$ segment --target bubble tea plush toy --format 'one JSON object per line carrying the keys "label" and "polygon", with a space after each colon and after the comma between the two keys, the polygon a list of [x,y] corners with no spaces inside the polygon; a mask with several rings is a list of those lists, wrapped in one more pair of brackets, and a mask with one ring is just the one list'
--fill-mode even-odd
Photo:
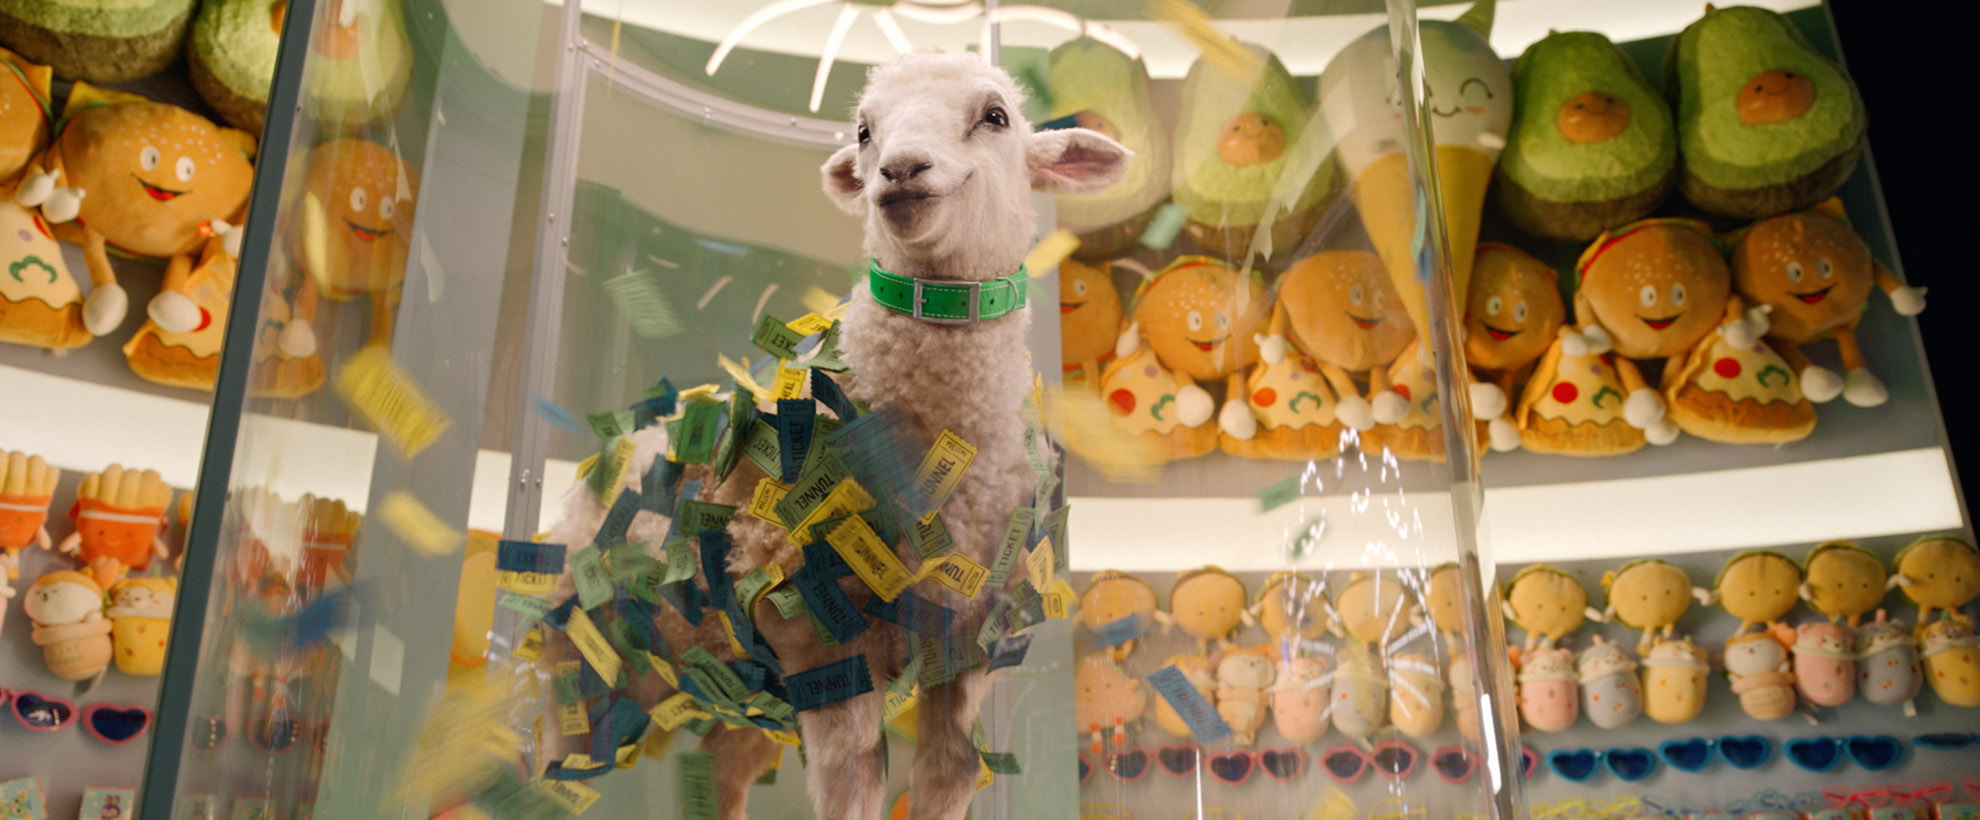
{"label": "bubble tea plush toy", "polygon": [[1330,699],[1333,677],[1330,663],[1324,656],[1302,656],[1283,661],[1272,691],[1271,710],[1274,726],[1289,743],[1304,744],[1316,741],[1326,733],[1332,708]]}
{"label": "bubble tea plush toy", "polygon": [[1107,646],[1115,661],[1124,660],[1132,651],[1138,638],[1150,625],[1157,615],[1158,605],[1154,590],[1145,582],[1135,576],[1115,571],[1103,571],[1094,576],[1080,597],[1077,618],[1080,625],[1103,646]]}
{"label": "bubble tea plush toy", "polygon": [[1582,710],[1595,725],[1604,729],[1615,729],[1629,724],[1641,715],[1643,707],[1642,685],[1636,673],[1638,665],[1620,646],[1606,642],[1602,636],[1595,635],[1590,647],[1582,651],[1577,661],[1577,668],[1582,695]]}
{"label": "bubble tea plush toy", "polygon": [[1387,679],[1382,669],[1386,652],[1411,626],[1415,610],[1399,579],[1386,573],[1356,572],[1335,599],[1335,609],[1349,642],[1337,654],[1334,700],[1335,704],[1334,723],[1344,734],[1357,739],[1364,738],[1382,726],[1386,719]]}
{"label": "bubble tea plush toy", "polygon": [[1644,712],[1655,721],[1667,724],[1685,723],[1693,719],[1702,711],[1708,690],[1709,667],[1705,650],[1694,645],[1688,637],[1677,639],[1658,638],[1651,646],[1643,661]]}
{"label": "bubble tea plush toy", "polygon": [[[1641,655],[1653,637],[1670,638],[1677,622],[1688,609],[1695,591],[1683,569],[1659,559],[1649,558],[1633,561],[1603,577],[1602,585],[1609,595],[1604,615],[1644,634],[1636,649]],[[1700,589],[1697,593],[1701,598],[1706,594]]]}
{"label": "bubble tea plush toy", "polygon": [[[1169,657],[1164,666],[1175,666],[1204,699],[1206,703],[1215,703],[1214,693],[1217,687],[1216,667],[1207,655],[1180,654]],[[1158,728],[1175,737],[1187,739],[1193,736],[1193,730],[1165,697],[1153,698],[1153,720]]]}
{"label": "bubble tea plush toy", "polygon": [[1097,756],[1108,748],[1105,740],[1111,732],[1111,747],[1115,750],[1125,749],[1128,741],[1127,727],[1141,718],[1147,706],[1147,695],[1140,681],[1128,675],[1104,653],[1094,653],[1081,660],[1075,674],[1075,717],[1081,733],[1090,736],[1090,751]]}
{"label": "bubble tea plush toy", "polygon": [[63,570],[46,573],[39,577],[25,593],[22,609],[33,624],[31,640],[43,649],[45,661],[51,673],[64,680],[79,681],[92,679],[106,669],[112,658],[111,622],[103,618],[104,592],[94,579],[82,573]]}
{"label": "bubble tea plush toy", "polygon": [[1763,631],[1736,635],[1727,641],[1724,659],[1731,690],[1738,697],[1742,710],[1751,718],[1762,721],[1778,720],[1791,714],[1795,707],[1795,676],[1790,667],[1787,650],[1772,633]]}
{"label": "bubble tea plush toy", "polygon": [[1158,612],[1156,617],[1177,628],[1197,641],[1200,651],[1207,651],[1213,645],[1228,647],[1233,634],[1248,616],[1245,610],[1246,592],[1242,581],[1220,568],[1210,566],[1182,573],[1171,592],[1170,607],[1166,615]]}
{"label": "bubble tea plush toy", "polygon": [[177,587],[175,578],[135,577],[118,581],[110,590],[111,602],[107,614],[113,626],[112,636],[116,665],[121,673],[138,677],[154,677],[162,673],[166,654],[166,647]]}
{"label": "bubble tea plush toy", "polygon": [[1264,652],[1251,650],[1233,650],[1225,653],[1217,668],[1216,706],[1220,715],[1233,731],[1233,740],[1237,745],[1249,746],[1254,742],[1258,729],[1263,726],[1270,701],[1269,690],[1275,679],[1274,665]]}
{"label": "bubble tea plush toy", "polygon": [[1441,672],[1428,655],[1404,652],[1394,655],[1389,661],[1390,717],[1396,728],[1409,737],[1420,738],[1434,734],[1442,724],[1445,713],[1444,694],[1445,684]]}
{"label": "bubble tea plush toy", "polygon": [[1386,723],[1386,682],[1373,653],[1363,646],[1350,646],[1337,654],[1338,666],[1335,671],[1332,698],[1332,715],[1334,724],[1346,737],[1364,741]]}
{"label": "bubble tea plush toy", "polygon": [[1859,672],[1858,687],[1866,701],[1879,705],[1902,705],[1907,718],[1916,715],[1915,698],[1925,683],[1917,640],[1900,621],[1887,620],[1885,611],[1880,609],[1873,621],[1858,628],[1856,636],[1856,650]]}
{"label": "bubble tea plush toy", "polygon": [[1947,705],[1970,708],[1980,707],[1980,637],[1976,637],[1972,621],[1960,615],[1935,620],[1919,631],[1925,677],[1937,697]]}

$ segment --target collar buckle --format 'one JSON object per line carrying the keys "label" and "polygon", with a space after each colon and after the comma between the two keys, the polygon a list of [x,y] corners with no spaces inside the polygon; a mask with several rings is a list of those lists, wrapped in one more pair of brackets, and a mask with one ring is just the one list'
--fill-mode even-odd
{"label": "collar buckle", "polygon": [[924,310],[926,303],[924,288],[927,283],[923,279],[913,279],[912,314],[913,318],[930,323],[952,325],[972,324],[979,320],[980,314],[982,283],[941,283],[936,286],[946,290],[951,289],[966,291],[968,298],[968,309],[966,317],[940,316],[929,315]]}

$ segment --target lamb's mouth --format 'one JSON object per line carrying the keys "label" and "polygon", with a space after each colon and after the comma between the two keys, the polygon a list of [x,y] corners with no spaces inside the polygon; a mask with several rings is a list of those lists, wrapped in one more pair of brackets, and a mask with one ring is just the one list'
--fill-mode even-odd
{"label": "lamb's mouth", "polygon": [[147,182],[142,178],[133,173],[133,176],[139,183],[149,197],[157,201],[169,201],[190,192],[186,190],[172,190]]}
{"label": "lamb's mouth", "polygon": [[1519,329],[1503,329],[1487,324],[1483,324],[1486,330],[1488,335],[1495,340],[1502,341],[1509,339],[1521,332]]}
{"label": "lamb's mouth", "polygon": [[1824,300],[1834,286],[1832,286],[1811,292],[1803,293],[1789,292],[1790,295],[1807,304],[1817,304]]}
{"label": "lamb's mouth", "polygon": [[924,188],[896,188],[879,195],[878,204],[882,209],[890,209],[900,206],[909,206],[927,200],[939,198],[948,193],[953,193],[962,189],[972,180],[974,175],[973,171],[947,192],[940,193]]}
{"label": "lamb's mouth", "polygon": [[1206,341],[1201,341],[1185,337],[1187,341],[1201,351],[1208,352],[1228,339],[1228,336]]}
{"label": "lamb's mouth", "polygon": [[1656,318],[1638,316],[1641,321],[1654,330],[1662,330],[1667,328],[1684,315],[1681,313],[1666,317]]}
{"label": "lamb's mouth", "polygon": [[1365,318],[1348,312],[1349,317],[1361,330],[1369,330],[1380,324],[1384,320],[1380,317],[1369,317]]}

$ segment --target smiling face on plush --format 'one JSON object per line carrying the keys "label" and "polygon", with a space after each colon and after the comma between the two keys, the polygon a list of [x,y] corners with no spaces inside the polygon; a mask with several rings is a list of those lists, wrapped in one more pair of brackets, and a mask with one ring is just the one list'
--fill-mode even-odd
{"label": "smiling face on plush", "polygon": [[1900,587],[1905,596],[1923,609],[1957,610],[1980,594],[1980,551],[1958,539],[1941,537],[1921,540],[1902,551],[1895,562],[1897,572],[1910,582]]}
{"label": "smiling face on plush", "polygon": [[1559,291],[1557,273],[1526,253],[1501,245],[1481,245],[1475,258],[1465,314],[1465,347],[1468,364],[1486,370],[1511,370],[1537,360],[1545,351],[1566,319],[1565,303]]}
{"label": "smiling face on plush", "polygon": [[1800,569],[1790,559],[1775,553],[1758,551],[1737,556],[1728,563],[1720,575],[1716,585],[1720,604],[1728,613],[1748,624],[1763,624],[1775,622],[1786,615],[1797,604],[1802,577]]}
{"label": "smiling face on plush", "polygon": [[25,613],[35,623],[43,626],[82,623],[91,613],[100,613],[103,607],[103,593],[101,587],[86,575],[71,571],[55,571],[40,576],[25,593],[22,605]]}
{"label": "smiling face on plush", "polygon": [[1631,628],[1648,631],[1675,624],[1688,608],[1691,600],[1691,584],[1687,574],[1675,565],[1652,559],[1633,563],[1603,581],[1608,593],[1608,600],[1618,620]]}
{"label": "smiling face on plush", "polygon": [[[1100,360],[1112,351],[1121,329],[1123,313],[1120,297],[1114,284],[1110,265],[1090,266],[1068,258],[1059,265],[1059,316],[1063,364],[1079,365]],[[1089,374],[1089,378],[1097,378],[1099,374]]]}
{"label": "smiling face on plush", "polygon": [[175,600],[176,583],[170,578],[136,577],[121,580],[112,586],[110,593],[113,608],[134,615],[148,615],[158,617],[169,617]]}
{"label": "smiling face on plush", "polygon": [[[309,154],[305,188],[305,217],[315,223],[306,230],[291,232],[302,265],[330,295],[342,297],[385,291],[397,286],[403,277],[419,183],[418,176],[387,147],[368,140],[345,138],[318,145]],[[311,233],[322,238],[320,254],[312,250]]]}
{"label": "smiling face on plush", "polygon": [[1134,617],[1146,618],[1154,613],[1158,606],[1155,593],[1144,581],[1129,575],[1109,572],[1097,576],[1080,597],[1077,616],[1080,623],[1088,629],[1095,630],[1125,618]]}
{"label": "smiling face on plush", "polygon": [[1134,310],[1134,321],[1140,324],[1141,333],[1163,364],[1198,380],[1222,379],[1256,362],[1259,354],[1253,336],[1261,329],[1268,310],[1264,286],[1254,277],[1241,277],[1229,267],[1206,259],[1191,259],[1178,262],[1155,279],[1142,294]]}
{"label": "smiling face on plush", "polygon": [[51,150],[59,151],[66,170],[61,184],[85,190],[77,221],[101,233],[112,245],[145,256],[168,256],[195,252],[207,238],[200,230],[214,220],[237,222],[251,186],[254,138],[244,132],[219,127],[204,118],[175,106],[146,102],[130,102],[91,106],[74,114]]}
{"label": "smiling face on plush", "polygon": [[1278,300],[1287,313],[1289,338],[1304,352],[1318,360],[1352,371],[1364,371],[1393,361],[1415,336],[1404,300],[1398,294],[1376,253],[1357,251],[1322,251],[1295,264],[1281,277]]}
{"label": "smiling face on plush", "polygon": [[1221,570],[1203,569],[1180,579],[1171,591],[1170,613],[1176,625],[1190,636],[1199,640],[1224,639],[1238,627],[1246,601],[1245,587],[1239,579]]}
{"label": "smiling face on plush", "polygon": [[1787,214],[1757,222],[1745,234],[1731,256],[1737,290],[1750,301],[1772,306],[1769,335],[1797,343],[1807,343],[1833,328],[1851,325],[1860,318],[1874,284],[1874,266],[1867,246],[1853,231],[1830,215],[1812,211]]}
{"label": "smiling face on plush", "polygon": [[1725,665],[1728,672],[1738,675],[1747,675],[1774,671],[1788,660],[1787,650],[1770,633],[1754,632],[1728,639],[1724,656]]}
{"label": "smiling face on plush", "polygon": [[1712,239],[1700,226],[1678,220],[1653,220],[1622,227],[1597,239],[1581,260],[1582,292],[1594,314],[1592,318],[1611,333],[1617,353],[1632,359],[1661,358],[1686,353],[1717,324],[1731,291],[1730,272]]}
{"label": "smiling face on plush", "polygon": [[1271,640],[1291,639],[1312,640],[1320,637],[1327,631],[1330,621],[1325,609],[1324,593],[1320,584],[1305,576],[1294,574],[1281,574],[1269,580],[1259,599],[1259,624]]}
{"label": "smiling face on plush", "polygon": [[[1513,108],[1513,87],[1510,69],[1479,30],[1459,22],[1424,20],[1419,23],[1426,99],[1430,114],[1429,124],[1437,145],[1471,147],[1495,159],[1504,146]],[[1403,104],[1387,26],[1376,28],[1349,44],[1331,61],[1320,79],[1320,94],[1329,122],[1336,125],[1341,160],[1352,176],[1379,156],[1401,152],[1405,144],[1399,107]],[[1352,124],[1347,133],[1338,133],[1343,124]]]}

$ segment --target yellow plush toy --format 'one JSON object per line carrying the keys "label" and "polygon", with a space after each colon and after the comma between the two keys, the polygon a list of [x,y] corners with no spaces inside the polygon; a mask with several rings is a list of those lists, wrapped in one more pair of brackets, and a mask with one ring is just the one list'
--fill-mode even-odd
{"label": "yellow plush toy", "polygon": [[1103,571],[1095,575],[1079,598],[1077,618],[1079,623],[1103,645],[1110,647],[1109,654],[1117,662],[1125,659],[1132,651],[1138,638],[1158,613],[1157,595],[1148,584],[1135,576],[1115,571]]}
{"label": "yellow plush toy", "polygon": [[0,47],[0,81],[11,75],[12,81],[0,82],[0,186],[4,186],[16,179],[29,160],[47,144],[52,126],[50,99],[53,73],[51,67],[34,64],[5,49]]}
{"label": "yellow plush toy", "polygon": [[1644,713],[1658,722],[1668,724],[1688,722],[1703,710],[1711,672],[1705,650],[1694,645],[1688,637],[1675,640],[1660,637],[1651,646],[1642,665]]}
{"label": "yellow plush toy", "polygon": [[1341,590],[1335,602],[1336,613],[1348,636],[1361,645],[1385,648],[1411,628],[1417,617],[1417,610],[1403,586],[1394,576],[1380,572],[1357,572],[1352,574],[1348,585]]}
{"label": "yellow plush toy", "polygon": [[1537,564],[1521,569],[1507,585],[1504,600],[1505,616],[1528,634],[1523,647],[1527,652],[1537,648],[1552,649],[1565,637],[1581,627],[1590,611],[1587,592],[1578,579],[1566,572],[1545,564]]}
{"label": "yellow plush toy", "polygon": [[1170,594],[1170,606],[1167,614],[1157,613],[1158,618],[1176,627],[1198,642],[1200,649],[1207,649],[1212,643],[1228,647],[1231,636],[1249,616],[1246,610],[1246,590],[1242,581],[1223,569],[1213,566],[1206,567],[1181,573]]}
{"label": "yellow plush toy", "polygon": [[1948,705],[1969,708],[1980,707],[1980,637],[1976,637],[1972,621],[1966,617],[1954,615],[1924,625],[1918,634],[1925,677],[1937,697]]}
{"label": "yellow plush toy", "polygon": [[1949,536],[1932,536],[1918,539],[1897,554],[1893,560],[1895,580],[1904,595],[1920,608],[1919,629],[1923,629],[1936,611],[1949,618],[1959,616],[1959,610],[1980,594],[1980,552],[1963,540]]}
{"label": "yellow plush toy", "polygon": [[1496,451],[1518,450],[1522,437],[1509,412],[1514,386],[1548,350],[1567,318],[1556,272],[1520,249],[1494,242],[1478,246],[1465,314],[1465,363],[1481,378],[1469,388],[1473,414],[1487,422],[1487,442]]}
{"label": "yellow plush toy", "polygon": [[1120,296],[1113,281],[1111,264],[1088,265],[1068,258],[1059,265],[1059,318],[1063,380],[1068,383],[1079,382],[1095,390],[1099,389],[1101,367],[1113,358],[1123,318]]}
{"label": "yellow plush toy", "polygon": [[1267,309],[1264,287],[1256,275],[1245,276],[1215,260],[1195,256],[1177,259],[1144,285],[1134,304],[1131,323],[1118,339],[1115,361],[1102,372],[1101,391],[1119,426],[1144,438],[1165,442],[1172,459],[1204,455],[1217,447],[1218,427],[1210,422],[1217,412],[1214,398],[1197,382],[1228,381],[1226,415],[1248,415],[1239,391],[1242,381],[1234,378],[1259,358],[1255,336],[1263,324]]}
{"label": "yellow plush toy", "polygon": [[1631,424],[1625,413],[1627,387],[1614,357],[1592,351],[1581,333],[1563,329],[1547,349],[1529,377],[1513,414],[1523,448],[1527,451],[1585,457],[1622,455],[1640,450],[1648,443],[1644,431]]}
{"label": "yellow plush toy", "polygon": [[[1207,703],[1215,703],[1214,693],[1217,687],[1216,668],[1207,655],[1178,654],[1168,658],[1165,665],[1176,667],[1204,699]],[[1162,731],[1179,738],[1190,738],[1194,735],[1191,728],[1166,698],[1154,698],[1153,721]]]}
{"label": "yellow plush toy", "polygon": [[1268,651],[1274,659],[1282,659],[1326,651],[1318,640],[1332,628],[1331,605],[1324,595],[1324,584],[1297,572],[1278,572],[1268,578],[1251,609],[1268,640]]}
{"label": "yellow plush toy", "polygon": [[108,617],[113,626],[112,634],[115,662],[120,672],[131,676],[152,677],[161,674],[166,656],[166,646],[177,588],[176,579],[152,577],[124,578],[111,587]]}
{"label": "yellow plush toy", "polygon": [[45,661],[51,673],[64,680],[81,681],[96,677],[110,664],[112,656],[111,622],[103,618],[104,599],[102,588],[89,576],[78,572],[63,570],[41,574],[23,595],[23,610],[32,623],[31,640],[43,648]]}
{"label": "yellow plush toy", "polygon": [[1778,553],[1764,550],[1742,552],[1729,560],[1715,580],[1713,591],[1707,598],[1708,605],[1715,602],[1741,622],[1733,633],[1736,637],[1755,625],[1770,630],[1796,605],[1803,581],[1801,570],[1793,561]]}
{"label": "yellow plush toy", "polygon": [[1777,444],[1801,440],[1813,432],[1817,418],[1813,404],[1802,392],[1799,373],[1764,339],[1754,338],[1767,322],[1765,306],[1749,311],[1739,296],[1728,298],[1719,332],[1708,334],[1682,358],[1668,362],[1663,381],[1669,419],[1686,432],[1709,441],[1748,444]]}
{"label": "yellow plush toy", "polygon": [[1812,608],[1835,621],[1844,621],[1853,629],[1864,615],[1877,609],[1890,585],[1884,564],[1877,556],[1849,541],[1831,541],[1818,545],[1810,551],[1804,562],[1804,580],[1798,595]]}
{"label": "yellow plush toy", "polygon": [[1220,715],[1233,731],[1233,743],[1247,746],[1253,744],[1257,732],[1264,724],[1270,699],[1269,691],[1275,679],[1275,669],[1271,660],[1262,652],[1255,649],[1235,649],[1225,652],[1217,667],[1216,705]]}
{"label": "yellow plush toy", "polygon": [[[392,149],[367,139],[343,138],[319,144],[309,152],[300,202],[290,206],[302,222],[288,230],[290,254],[315,287],[306,287],[296,296],[294,316],[286,332],[300,336],[309,332],[315,319],[317,293],[337,301],[370,299],[370,323],[367,345],[389,345],[402,288],[420,177]],[[299,339],[284,348],[299,357],[315,347]]]}
{"label": "yellow plush toy", "polygon": [[1688,609],[1694,594],[1702,598],[1707,594],[1702,590],[1695,590],[1684,570],[1668,562],[1653,558],[1634,560],[1602,578],[1602,585],[1609,597],[1603,615],[1644,633],[1637,649],[1640,653],[1649,645],[1653,636],[1669,639],[1677,622]]}

